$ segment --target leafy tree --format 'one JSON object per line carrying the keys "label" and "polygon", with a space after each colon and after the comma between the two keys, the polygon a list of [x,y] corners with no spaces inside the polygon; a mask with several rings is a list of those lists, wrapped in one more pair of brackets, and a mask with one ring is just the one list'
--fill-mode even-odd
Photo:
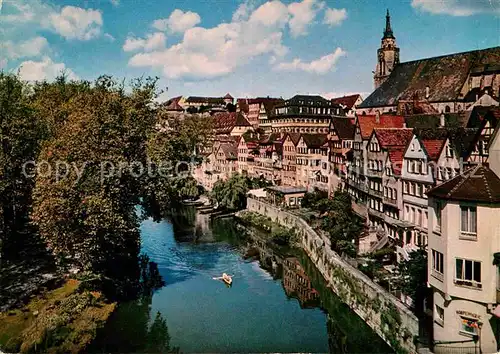
{"label": "leafy tree", "polygon": [[0,252],[0,260],[5,254],[12,255],[17,254],[23,240],[22,233],[26,232],[34,183],[34,179],[30,176],[32,169],[23,169],[23,166],[34,167],[25,163],[36,160],[39,151],[44,128],[36,113],[30,104],[27,92],[29,88],[15,76],[0,72]]}
{"label": "leafy tree", "polygon": [[[67,115],[63,124],[55,129],[55,135],[45,143],[39,158],[39,163],[46,162],[54,169],[60,161],[71,164],[59,170],[59,174],[54,170],[38,174],[36,178],[32,218],[41,235],[53,253],[84,270],[99,274],[116,284],[116,288],[122,296],[133,290],[128,287],[137,283],[139,275],[137,264],[139,249],[139,219],[135,207],[140,202],[143,192],[144,176],[139,165],[147,166],[146,139],[155,123],[155,114],[152,103],[156,90],[156,79],[137,80],[132,83],[132,92],[128,95],[111,77],[101,77],[87,90],[87,83],[81,83],[83,89],[74,91],[73,97],[64,103]],[[45,87],[48,91],[47,95],[55,89],[48,83]],[[64,85],[57,81],[54,85]]]}
{"label": "leafy tree", "polygon": [[226,106],[227,111],[230,112],[236,112],[236,105],[232,104],[233,103],[228,103]]}
{"label": "leafy tree", "polygon": [[217,202],[220,207],[232,210],[240,210],[246,207],[247,194],[250,189],[261,188],[269,186],[269,182],[263,179],[253,179],[247,176],[240,174],[234,174],[227,181],[219,180],[214,185],[210,197],[212,201]]}
{"label": "leafy tree", "polygon": [[[345,192],[336,191],[333,197],[328,205],[329,207],[327,216],[323,219],[322,228],[329,233],[332,245],[332,248],[340,252],[344,252],[353,257],[356,257],[357,241],[363,229],[363,223],[361,218],[353,212],[351,201],[349,194]],[[356,241],[353,244],[352,240]]]}
{"label": "leafy tree", "polygon": [[304,196],[301,201],[301,206],[304,208],[316,209],[318,205],[319,202],[324,202],[328,200],[328,193],[317,188],[315,188],[313,192],[308,192],[304,194]]}
{"label": "leafy tree", "polygon": [[428,259],[426,250],[423,248],[422,248],[410,253],[408,260],[403,260],[398,266],[399,279],[396,285],[403,293],[413,299],[416,313],[421,315],[423,312],[423,302],[428,293],[427,284],[427,265]]}
{"label": "leafy tree", "polygon": [[187,113],[194,114],[198,113],[200,111],[194,106],[189,106],[186,110]]}

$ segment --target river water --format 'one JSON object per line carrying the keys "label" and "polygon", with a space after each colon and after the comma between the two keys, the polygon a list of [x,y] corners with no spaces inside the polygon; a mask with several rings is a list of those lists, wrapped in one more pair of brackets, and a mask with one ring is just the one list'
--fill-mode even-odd
{"label": "river water", "polygon": [[[390,349],[363,321],[346,306],[326,287],[323,279],[306,256],[297,252],[287,252],[272,250],[264,244],[243,238],[244,231],[231,219],[223,219],[210,223],[207,216],[188,211],[168,221],[156,222],[148,219],[141,224],[142,251],[158,264],[159,270],[165,281],[165,286],[158,290],[148,299],[122,304],[99,335],[93,350],[97,352],[163,352],[174,347],[183,352],[324,352],[347,353],[390,353]],[[249,243],[260,250],[260,256],[247,261],[242,256]],[[223,282],[212,279],[224,272],[234,275],[232,287],[227,287]]]}

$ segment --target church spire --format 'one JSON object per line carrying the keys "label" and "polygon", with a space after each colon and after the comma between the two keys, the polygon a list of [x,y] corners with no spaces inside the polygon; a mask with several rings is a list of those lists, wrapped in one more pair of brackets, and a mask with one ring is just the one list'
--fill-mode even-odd
{"label": "church spire", "polygon": [[390,38],[395,38],[391,27],[389,10],[387,8],[386,21],[386,26],[384,31],[384,35],[383,39]]}

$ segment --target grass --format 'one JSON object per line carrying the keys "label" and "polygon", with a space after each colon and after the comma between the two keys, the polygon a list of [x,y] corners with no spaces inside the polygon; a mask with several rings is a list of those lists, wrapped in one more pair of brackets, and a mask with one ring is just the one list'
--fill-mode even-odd
{"label": "grass", "polygon": [[27,305],[20,309],[0,313],[0,348],[8,352],[20,352],[74,353],[81,352],[92,341],[98,328],[104,324],[116,307],[116,303],[106,303],[99,292],[79,291],[80,282],[71,278],[57,289],[45,292],[32,299]]}

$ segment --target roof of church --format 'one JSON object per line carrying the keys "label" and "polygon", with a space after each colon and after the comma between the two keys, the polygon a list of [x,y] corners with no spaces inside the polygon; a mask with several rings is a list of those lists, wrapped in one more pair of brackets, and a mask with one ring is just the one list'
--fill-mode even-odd
{"label": "roof of church", "polygon": [[433,102],[443,102],[456,100],[468,76],[471,71],[485,71],[490,66],[500,64],[500,47],[484,49],[418,60],[397,64],[386,81],[361,103],[359,107],[364,108],[396,105],[398,100],[402,99],[407,100],[412,99],[416,93],[420,97],[426,97],[426,87],[430,87],[428,101]]}
{"label": "roof of church", "polygon": [[337,104],[344,106],[348,109],[352,109],[360,96],[360,94],[353,94],[355,95],[344,96],[331,99],[332,103]]}
{"label": "roof of church", "polygon": [[372,135],[373,129],[378,128],[403,128],[405,122],[403,116],[389,115],[385,115],[383,114],[379,116],[379,121],[377,121],[376,115],[358,115],[357,120],[359,124],[362,138],[367,139]]}
{"label": "roof of church", "polygon": [[488,167],[484,165],[479,165],[432,189],[426,193],[430,196],[451,200],[480,202],[487,203],[500,203],[500,178]]}
{"label": "roof of church", "polygon": [[[405,116],[405,120],[407,127],[412,128],[440,128],[441,114],[419,114],[417,115],[413,115]],[[467,125],[468,117],[468,112],[462,112],[458,113],[444,113],[445,123],[445,127],[463,127]]]}

